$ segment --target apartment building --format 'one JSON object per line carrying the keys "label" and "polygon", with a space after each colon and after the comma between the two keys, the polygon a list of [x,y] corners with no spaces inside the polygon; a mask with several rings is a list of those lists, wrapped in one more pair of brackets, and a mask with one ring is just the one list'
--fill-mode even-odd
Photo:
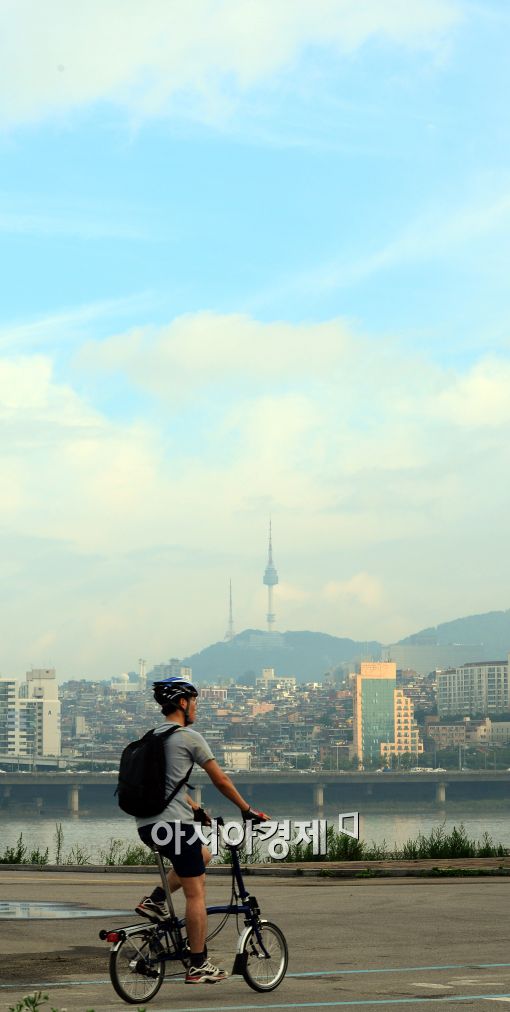
{"label": "apartment building", "polygon": [[12,753],[15,749],[16,730],[15,727],[15,707],[17,695],[17,684],[14,679],[0,678],[0,753],[5,754]]}
{"label": "apartment building", "polygon": [[506,661],[482,662],[469,663],[459,667],[437,672],[437,697],[438,713],[440,717],[457,715],[462,716],[486,715],[510,712],[509,662],[508,657]]}
{"label": "apartment building", "polygon": [[429,719],[426,724],[426,734],[438,749],[454,748],[459,746],[472,745],[490,745],[495,746],[506,745],[510,740],[510,721],[494,721],[489,717],[474,719],[467,716],[455,722],[442,721]]}
{"label": "apartment building", "polygon": [[60,705],[54,669],[33,669],[27,673],[25,683],[18,683],[12,679],[0,679],[0,752],[5,755],[14,755],[22,757],[30,757],[47,755],[56,756],[61,754],[60,717]]}

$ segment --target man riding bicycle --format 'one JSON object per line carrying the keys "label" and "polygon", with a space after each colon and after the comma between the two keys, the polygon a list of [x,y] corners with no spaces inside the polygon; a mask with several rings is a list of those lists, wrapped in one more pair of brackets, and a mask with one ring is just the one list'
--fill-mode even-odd
{"label": "man riding bicycle", "polygon": [[[145,844],[169,858],[173,867],[168,874],[168,882],[171,893],[182,887],[186,900],[185,920],[190,953],[190,963],[186,975],[186,983],[216,982],[225,979],[228,974],[208,960],[205,941],[206,935],[205,868],[211,858],[210,849],[202,845],[195,831],[196,817],[205,824],[211,824],[208,816],[192,800],[186,792],[186,781],[195,763],[203,768],[216,788],[239,808],[245,820],[264,821],[269,817],[253,810],[247,801],[241,796],[228,776],[219,766],[204,738],[190,726],[195,722],[198,692],[192,683],[178,676],[173,676],[153,684],[154,698],[161,708],[166,721],[154,728],[154,735],[168,732],[169,726],[177,725],[177,731],[166,737],[164,742],[166,765],[166,793],[171,799],[163,810],[155,816],[136,819],[139,836]],[[136,908],[138,913],[152,920],[164,920],[168,915],[163,887],[157,886],[149,896],[143,898]],[[161,822],[168,823],[171,831],[169,842],[161,844],[153,833],[154,825]]]}

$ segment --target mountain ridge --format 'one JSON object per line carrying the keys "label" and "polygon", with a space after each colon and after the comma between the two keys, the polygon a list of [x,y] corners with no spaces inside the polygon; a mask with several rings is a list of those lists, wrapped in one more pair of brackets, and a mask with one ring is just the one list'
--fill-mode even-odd
{"label": "mountain ridge", "polygon": [[452,620],[433,627],[428,627],[400,640],[398,645],[451,645],[455,644],[476,645],[485,645],[492,642],[496,644],[506,644],[503,648],[507,653],[510,648],[510,610],[482,613]]}
{"label": "mountain ridge", "polygon": [[[247,629],[229,641],[218,641],[183,659],[182,664],[192,667],[194,677],[201,679],[260,677],[262,667],[273,667],[280,676],[294,676],[300,681],[316,680],[345,662],[355,663],[362,659],[381,660],[388,647],[376,640],[362,641],[311,631],[289,631],[282,633],[268,633],[261,630]],[[494,651],[494,659],[504,659],[510,650],[510,610],[483,613],[456,619],[423,629],[390,646],[433,646],[462,645],[474,649],[483,646]]]}
{"label": "mountain ridge", "polygon": [[368,654],[375,659],[381,659],[382,645],[376,641],[361,643],[348,638],[335,637],[329,634],[306,631],[288,631],[284,633],[268,633],[260,630],[248,629],[237,635],[230,641],[219,641],[184,659],[182,663],[191,667],[195,676],[203,678],[220,677],[260,676],[262,667],[273,667],[280,676],[295,676],[299,681],[319,678],[343,662],[354,661],[361,654]]}

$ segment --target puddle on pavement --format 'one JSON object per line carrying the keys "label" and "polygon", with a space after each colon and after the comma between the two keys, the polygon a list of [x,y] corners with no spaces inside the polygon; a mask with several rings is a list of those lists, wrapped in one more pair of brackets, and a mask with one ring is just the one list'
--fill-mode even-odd
{"label": "puddle on pavement", "polygon": [[14,901],[10,902],[0,901],[0,919],[46,919],[100,917],[107,917],[120,915],[133,916],[131,911],[111,909],[110,910],[89,908],[77,904],[22,901]]}

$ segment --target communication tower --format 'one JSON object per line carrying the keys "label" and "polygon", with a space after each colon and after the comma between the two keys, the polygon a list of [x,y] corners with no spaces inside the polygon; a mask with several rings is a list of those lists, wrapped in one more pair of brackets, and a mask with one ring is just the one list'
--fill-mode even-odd
{"label": "communication tower", "polygon": [[230,578],[229,585],[229,617],[227,631],[225,635],[225,640],[232,641],[234,637],[233,611],[232,600],[232,582]]}
{"label": "communication tower", "polygon": [[268,562],[264,573],[263,584],[267,586],[268,590],[268,599],[267,614],[266,618],[268,631],[272,633],[275,620],[275,614],[273,610],[273,587],[278,584],[279,580],[277,572],[273,562],[272,551],[272,524],[270,519],[269,529]]}
{"label": "communication tower", "polygon": [[139,684],[142,691],[145,690],[146,684],[146,660],[143,658],[139,658]]}

